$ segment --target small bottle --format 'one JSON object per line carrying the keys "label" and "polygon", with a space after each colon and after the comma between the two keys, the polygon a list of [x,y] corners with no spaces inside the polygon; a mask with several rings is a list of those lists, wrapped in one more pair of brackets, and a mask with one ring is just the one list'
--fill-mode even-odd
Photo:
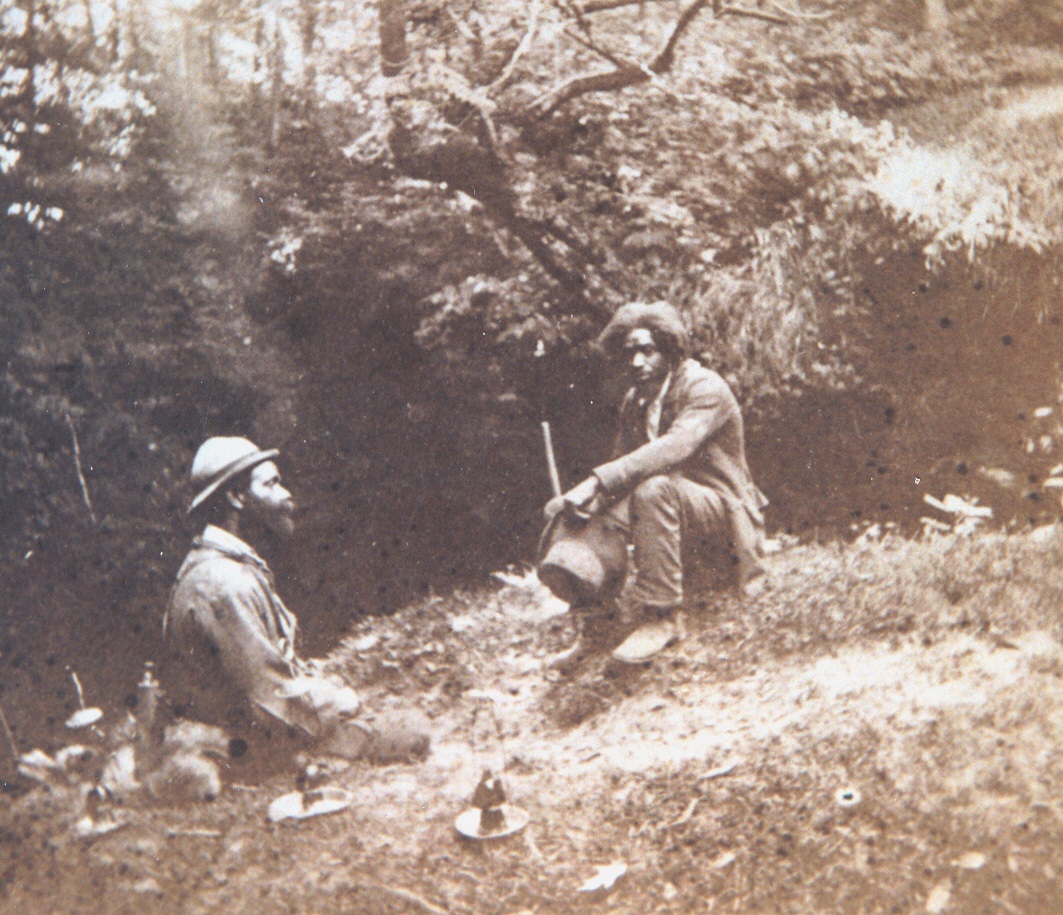
{"label": "small bottle", "polygon": [[165,724],[161,687],[154,673],[154,663],[146,660],[143,676],[137,687],[136,717],[137,721],[137,764],[138,774],[143,775],[150,771],[154,766],[163,741]]}

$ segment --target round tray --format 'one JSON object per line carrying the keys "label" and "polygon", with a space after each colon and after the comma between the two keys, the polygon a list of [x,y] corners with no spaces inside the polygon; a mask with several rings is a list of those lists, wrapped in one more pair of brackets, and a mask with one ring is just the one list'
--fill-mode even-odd
{"label": "round tray", "polygon": [[530,818],[528,812],[514,805],[505,804],[501,806],[502,822],[498,827],[492,830],[481,830],[481,810],[477,808],[468,808],[456,818],[455,827],[459,833],[468,838],[481,840],[503,837],[517,832],[526,826]]}

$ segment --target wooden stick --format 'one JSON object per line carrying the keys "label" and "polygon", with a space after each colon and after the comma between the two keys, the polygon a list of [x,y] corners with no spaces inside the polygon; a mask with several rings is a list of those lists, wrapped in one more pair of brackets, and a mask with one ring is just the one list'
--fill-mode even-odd
{"label": "wooden stick", "polygon": [[20,756],[14,736],[3,710],[2,706],[0,706],[0,724],[2,724],[8,741],[16,768],[17,768]]}
{"label": "wooden stick", "polygon": [[80,709],[85,709],[84,695],[82,686],[75,670],[68,668],[77,692]]}
{"label": "wooden stick", "polygon": [[560,479],[553,448],[549,422],[543,421],[541,424],[542,428],[549,474],[553,496],[557,497],[561,495],[562,491]]}
{"label": "wooden stick", "polygon": [[718,15],[721,16],[727,15],[738,16],[743,16],[777,24],[786,25],[792,24],[791,20],[769,13],[734,5],[729,5],[720,7]]}
{"label": "wooden stick", "polygon": [[73,452],[75,467],[84,501],[88,510],[93,526],[97,526],[97,519],[92,504],[86,480],[83,473],[80,455],[80,450],[75,427],[69,411],[66,414],[66,421],[68,425],[72,436]]}
{"label": "wooden stick", "polygon": [[390,894],[416,906],[432,915],[448,915],[448,910],[440,908],[422,897],[408,890],[395,886],[387,886],[367,881],[355,884],[362,888]]}

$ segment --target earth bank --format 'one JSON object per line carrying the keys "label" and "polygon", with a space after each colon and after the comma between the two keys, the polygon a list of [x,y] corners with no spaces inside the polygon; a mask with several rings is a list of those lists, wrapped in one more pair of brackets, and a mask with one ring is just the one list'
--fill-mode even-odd
{"label": "earth bank", "polygon": [[[646,669],[618,671],[599,661],[562,680],[544,664],[572,638],[572,616],[529,576],[505,572],[495,590],[431,599],[390,617],[364,620],[329,661],[360,684],[371,718],[398,703],[415,702],[430,718],[435,743],[427,763],[417,766],[334,766],[333,780],[355,796],[348,812],[294,824],[265,824],[265,809],[292,781],[232,786],[213,805],[118,810],[122,828],[93,840],[78,839],[61,827],[74,817],[66,797],[26,795],[3,808],[5,905],[14,911],[214,910],[428,912],[614,911],[853,912],[935,911],[1052,913],[1060,892],[1059,753],[1063,634],[1059,627],[1061,535],[1054,525],[1028,534],[865,538],[853,544],[792,546],[771,559],[774,588],[753,606],[716,598],[688,610],[686,640]],[[452,825],[485,766],[503,773],[511,800],[531,812],[531,824],[518,836],[478,846],[458,837]],[[621,863],[628,869],[611,890],[579,891],[598,867]]]}

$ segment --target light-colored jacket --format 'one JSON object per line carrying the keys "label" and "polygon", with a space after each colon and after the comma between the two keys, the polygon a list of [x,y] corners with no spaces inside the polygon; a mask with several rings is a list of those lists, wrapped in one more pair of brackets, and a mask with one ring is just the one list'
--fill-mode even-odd
{"label": "light-colored jacket", "polygon": [[297,620],[278,596],[269,566],[248,544],[223,529],[208,524],[179,570],[164,621],[164,635],[173,662],[167,666],[168,675],[163,684],[177,710],[184,716],[232,727],[240,724],[241,713],[266,714],[315,737],[330,729],[338,716],[355,712],[358,704],[352,690],[317,675],[296,654]]}

